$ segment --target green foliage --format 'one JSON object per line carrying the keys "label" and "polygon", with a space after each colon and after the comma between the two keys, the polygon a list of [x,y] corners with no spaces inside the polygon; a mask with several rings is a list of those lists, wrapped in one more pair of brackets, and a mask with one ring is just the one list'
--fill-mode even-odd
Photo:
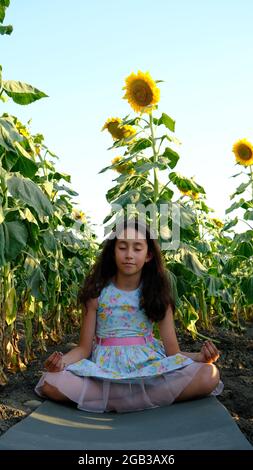
{"label": "green foliage", "polygon": [[25,225],[22,221],[16,220],[18,221],[6,222],[2,222],[0,225],[0,268],[10,261],[15,259],[22,249],[26,246],[28,234]]}
{"label": "green foliage", "polygon": [[[4,23],[3,22],[5,18],[6,8],[9,7],[10,3],[10,0],[0,0],[0,23]],[[11,25],[5,26],[0,25],[0,34],[2,35],[6,34],[10,35],[11,34],[13,29]]]}
{"label": "green foliage", "polygon": [[[20,122],[18,118],[4,113],[0,118],[0,347],[0,384],[4,384],[7,379],[2,369],[16,370],[25,368],[25,364],[34,357],[33,350],[34,341],[39,342],[41,349],[46,350],[46,340],[59,341],[64,331],[69,331],[79,320],[80,310],[77,304],[78,291],[85,275],[94,261],[98,247],[90,222],[81,211],[75,210],[76,202],[73,198],[79,195],[69,185],[71,178],[54,167],[57,156],[46,147],[43,134],[32,135],[29,128]],[[3,80],[0,65],[0,99],[5,103],[9,97],[17,104],[27,105],[48,95],[28,84],[10,80]],[[20,357],[16,324],[18,318],[23,321],[26,345],[24,357]],[[4,19],[6,9],[9,5],[9,0],[0,0],[0,24]],[[12,28],[8,26],[0,26],[0,34],[10,34]]]}
{"label": "green foliage", "polygon": [[[15,323],[19,311],[22,311],[26,335],[25,362],[32,358],[32,346],[35,338],[40,341],[42,349],[46,349],[46,339],[59,340],[65,328],[69,329],[71,324],[78,316],[77,295],[85,274],[93,263],[98,246],[88,220],[83,213],[75,209],[76,202],[72,199],[78,195],[70,186],[70,176],[56,170],[54,163],[50,158],[53,154],[46,146],[42,135],[32,135],[27,128],[16,117],[5,115],[0,119],[3,131],[0,146],[0,313],[5,338],[9,337],[10,344],[14,341]],[[14,367],[14,362],[20,368],[25,367],[18,354],[9,365],[4,353],[0,358],[0,381],[4,381],[1,365],[10,368]]]}

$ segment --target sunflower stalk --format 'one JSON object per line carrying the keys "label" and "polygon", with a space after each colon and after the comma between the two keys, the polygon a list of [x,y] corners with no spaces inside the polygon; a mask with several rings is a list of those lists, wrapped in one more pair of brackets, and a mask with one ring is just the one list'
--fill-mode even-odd
{"label": "sunflower stalk", "polygon": [[2,166],[1,157],[0,159],[0,190],[2,194],[2,200],[1,204],[2,208],[6,208],[8,203],[7,198],[7,185],[6,181],[5,172]]}
{"label": "sunflower stalk", "polygon": [[[152,113],[150,113],[149,118],[149,122],[151,134],[152,149],[153,151],[154,162],[155,164],[158,160],[158,152],[156,151],[155,138],[153,126],[153,122]],[[157,168],[154,168],[154,203],[156,204],[158,198],[159,190],[159,185],[157,172]]]}
{"label": "sunflower stalk", "polygon": [[253,168],[251,164],[250,166],[250,176],[251,184],[252,198],[252,202],[253,200]]}

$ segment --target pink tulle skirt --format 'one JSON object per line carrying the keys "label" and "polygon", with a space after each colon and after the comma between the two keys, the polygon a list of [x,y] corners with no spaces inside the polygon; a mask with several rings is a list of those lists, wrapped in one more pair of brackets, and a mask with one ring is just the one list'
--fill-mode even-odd
{"label": "pink tulle skirt", "polygon": [[[174,402],[176,399],[192,380],[203,364],[194,362],[183,368],[172,371],[159,376],[144,378],[130,382],[120,382],[112,380],[105,380],[89,377],[80,377],[66,370],[55,373],[48,372],[43,374],[36,387],[35,391],[39,396],[44,397],[42,387],[45,382],[55,387],[70,400],[77,403],[77,407],[82,410],[93,412],[107,412],[111,411],[122,412],[136,411],[168,405]],[[223,386],[221,381],[216,390],[212,394],[218,395],[222,390]]]}

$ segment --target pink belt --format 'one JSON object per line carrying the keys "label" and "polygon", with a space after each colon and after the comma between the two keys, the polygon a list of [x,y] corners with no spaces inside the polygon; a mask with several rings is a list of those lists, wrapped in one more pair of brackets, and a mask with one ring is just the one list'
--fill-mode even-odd
{"label": "pink belt", "polygon": [[104,338],[100,337],[96,337],[96,340],[97,344],[104,346],[122,346],[141,345],[146,344],[147,341],[152,341],[153,337],[151,333],[150,335],[146,336],[140,336],[120,337],[110,337]]}

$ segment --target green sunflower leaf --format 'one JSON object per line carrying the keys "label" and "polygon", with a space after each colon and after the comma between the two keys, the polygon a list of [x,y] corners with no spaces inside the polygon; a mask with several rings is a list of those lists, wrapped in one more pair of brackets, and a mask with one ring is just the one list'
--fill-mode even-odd
{"label": "green sunflower leaf", "polygon": [[3,35],[7,34],[8,35],[12,34],[13,30],[13,29],[12,25],[10,25],[4,26],[0,25],[0,34]]}
{"label": "green sunflower leaf", "polygon": [[246,299],[248,305],[252,305],[253,303],[253,278],[252,276],[250,277],[241,278],[240,287]]}
{"label": "green sunflower leaf", "polygon": [[4,90],[7,95],[12,98],[15,103],[22,105],[26,105],[31,103],[37,100],[49,96],[45,94],[45,93],[30,85],[19,81],[3,81],[2,84]]}
{"label": "green sunflower leaf", "polygon": [[168,147],[166,147],[164,153],[163,152],[163,157],[167,158],[169,160],[168,164],[171,169],[172,169],[176,166],[179,159],[180,158],[178,153],[174,151]]}
{"label": "green sunflower leaf", "polygon": [[141,138],[131,147],[130,152],[131,155],[135,153],[137,153],[149,147],[151,147],[151,143],[150,140],[143,138]]}
{"label": "green sunflower leaf", "polygon": [[165,113],[162,113],[162,115],[160,119],[158,121],[158,126],[162,124],[167,128],[173,132],[175,131],[175,121],[169,116]]}

